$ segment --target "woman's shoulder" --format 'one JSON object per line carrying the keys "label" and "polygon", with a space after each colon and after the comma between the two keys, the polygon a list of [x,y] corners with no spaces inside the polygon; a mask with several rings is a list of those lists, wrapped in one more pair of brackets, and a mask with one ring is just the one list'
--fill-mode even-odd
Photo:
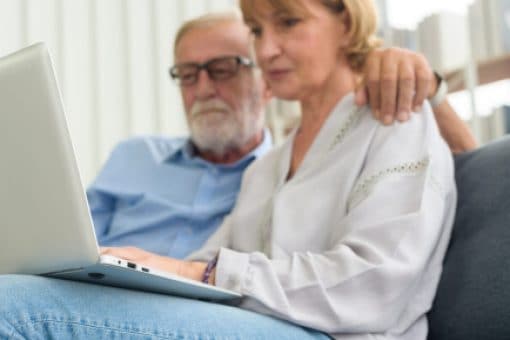
{"label": "woman's shoulder", "polygon": [[412,113],[410,119],[404,123],[397,122],[387,126],[380,123],[371,117],[365,116],[363,121],[366,129],[368,124],[372,130],[365,157],[365,170],[370,173],[381,171],[381,169],[406,168],[413,168],[425,164],[434,164],[431,168],[435,172],[439,172],[449,176],[453,173],[453,156],[448,146],[441,135],[432,111],[430,105],[426,104],[421,111]]}
{"label": "woman's shoulder", "polygon": [[372,126],[375,121],[375,128],[371,143],[371,152],[376,154],[381,151],[394,152],[403,157],[407,157],[419,154],[426,154],[438,152],[445,152],[450,153],[446,144],[441,135],[432,111],[430,105],[426,104],[420,112],[413,112],[407,122],[396,122],[391,125],[386,126],[376,121],[371,117],[364,117],[372,121]]}

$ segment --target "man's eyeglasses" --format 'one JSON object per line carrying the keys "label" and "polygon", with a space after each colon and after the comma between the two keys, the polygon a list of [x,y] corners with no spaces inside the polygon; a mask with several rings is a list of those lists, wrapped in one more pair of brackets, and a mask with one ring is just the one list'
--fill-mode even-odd
{"label": "man's eyeglasses", "polygon": [[198,81],[199,73],[203,68],[208,74],[209,78],[215,81],[225,80],[233,77],[237,74],[241,66],[249,67],[253,67],[254,65],[253,61],[245,57],[239,56],[225,56],[211,59],[201,64],[195,63],[188,63],[178,64],[170,68],[169,72],[172,79],[180,86],[189,86],[193,85]]}

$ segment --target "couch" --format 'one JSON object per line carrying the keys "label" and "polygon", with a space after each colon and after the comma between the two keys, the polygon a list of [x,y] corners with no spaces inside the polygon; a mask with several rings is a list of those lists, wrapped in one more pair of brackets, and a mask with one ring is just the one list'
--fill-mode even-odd
{"label": "couch", "polygon": [[429,315],[429,340],[510,340],[510,138],[505,138],[474,151],[457,156],[455,160],[457,185],[459,196],[455,222],[450,243],[444,262],[444,267],[436,297]]}

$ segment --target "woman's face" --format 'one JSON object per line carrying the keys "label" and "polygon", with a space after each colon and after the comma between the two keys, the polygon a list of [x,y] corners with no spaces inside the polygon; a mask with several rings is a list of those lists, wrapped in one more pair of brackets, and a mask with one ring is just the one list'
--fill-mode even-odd
{"label": "woman's face", "polygon": [[339,68],[348,66],[343,50],[348,44],[346,17],[344,13],[334,13],[317,0],[299,0],[306,10],[306,14],[296,13],[288,13],[275,10],[268,2],[259,0],[256,5],[257,15],[256,19],[247,21],[254,38],[254,44],[258,62],[265,78],[274,95],[280,98],[290,100],[301,100],[314,93],[328,89],[328,84],[332,84]]}

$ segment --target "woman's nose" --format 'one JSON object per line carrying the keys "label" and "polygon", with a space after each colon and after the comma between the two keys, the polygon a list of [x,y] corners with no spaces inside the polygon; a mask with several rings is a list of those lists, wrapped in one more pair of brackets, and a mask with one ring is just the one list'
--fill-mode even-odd
{"label": "woman's nose", "polygon": [[281,51],[280,40],[275,33],[271,32],[269,29],[263,32],[255,42],[255,48],[257,56],[259,61],[266,60],[270,60],[279,55]]}

